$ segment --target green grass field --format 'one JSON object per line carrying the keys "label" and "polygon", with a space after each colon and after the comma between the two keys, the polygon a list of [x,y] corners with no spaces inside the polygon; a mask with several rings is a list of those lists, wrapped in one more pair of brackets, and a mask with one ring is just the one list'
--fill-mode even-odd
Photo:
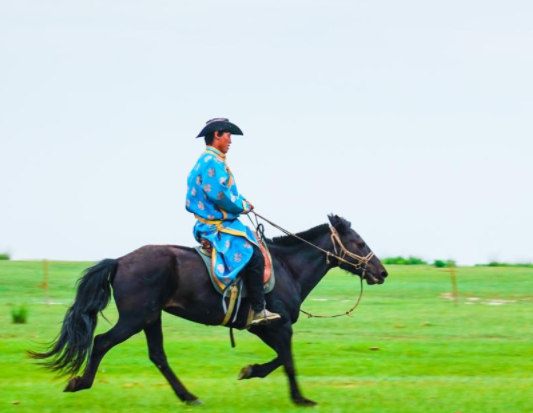
{"label": "green grass field", "polygon": [[[295,326],[294,351],[299,380],[305,397],[317,401],[322,412],[453,413],[520,413],[533,412],[533,268],[458,268],[459,298],[456,307],[449,296],[451,289],[449,274],[438,269],[424,266],[388,266],[390,277],[383,286],[366,287],[362,303],[352,318],[320,319],[301,318]],[[275,353],[247,332],[236,332],[237,349],[230,349],[227,329],[198,325],[164,314],[165,347],[171,366],[190,391],[201,398],[205,405],[197,407],[185,406],[176,398],[163,377],[148,359],[144,335],[140,334],[115,348],[104,358],[92,389],[76,393],[62,393],[65,379],[54,379],[52,374],[39,368],[25,354],[26,349],[35,348],[34,342],[50,341],[58,332],[66,307],[73,301],[75,280],[90,263],[50,262],[49,304],[42,289],[36,287],[42,282],[42,262],[0,261],[0,412],[166,412],[171,411],[232,412],[287,412],[301,410],[290,403],[286,380],[282,368],[262,380],[236,381],[241,366],[269,361]],[[346,311],[358,295],[359,280],[339,271],[328,275],[303,305],[306,310],[323,313]],[[11,324],[11,310],[25,304],[29,314],[27,324]],[[105,312],[112,323],[116,319],[116,310],[111,304]],[[107,330],[110,326],[101,318],[97,333]]]}

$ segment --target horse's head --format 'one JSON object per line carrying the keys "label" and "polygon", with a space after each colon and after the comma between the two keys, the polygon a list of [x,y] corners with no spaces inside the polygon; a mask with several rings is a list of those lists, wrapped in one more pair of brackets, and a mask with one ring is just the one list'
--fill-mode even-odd
{"label": "horse's head", "polygon": [[336,215],[330,215],[328,216],[332,229],[332,242],[336,254],[343,259],[338,260],[339,267],[353,274],[359,275],[365,279],[368,284],[383,284],[388,273],[376,255],[374,255],[369,247],[361,237],[351,227],[351,223],[343,218]]}

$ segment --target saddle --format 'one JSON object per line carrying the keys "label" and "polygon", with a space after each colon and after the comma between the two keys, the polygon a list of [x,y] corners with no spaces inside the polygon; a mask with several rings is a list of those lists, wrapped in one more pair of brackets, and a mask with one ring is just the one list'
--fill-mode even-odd
{"label": "saddle", "polygon": [[[249,327],[253,317],[253,312],[250,307],[247,311],[239,312],[240,308],[241,299],[248,296],[247,290],[240,276],[237,276],[233,283],[228,285],[224,284],[216,278],[216,274],[213,273],[211,263],[212,262],[210,244],[202,242],[202,246],[198,246],[194,248],[202,259],[209,274],[210,280],[216,292],[222,295],[222,305],[225,313],[225,317],[221,325],[228,325],[233,315],[230,325],[238,329],[244,329]],[[259,246],[265,261],[265,268],[263,276],[264,284],[264,291],[266,295],[273,290],[275,283],[275,276],[271,257],[266,243],[260,241]],[[228,298],[229,300],[228,304],[225,303]]]}
{"label": "saddle", "polygon": [[[210,249],[204,248],[205,243],[201,246],[194,247],[204,262],[208,271],[210,280],[218,294],[224,295],[228,287],[231,287],[232,284],[228,285],[223,284],[220,280],[218,280],[212,270],[211,262],[212,262]],[[268,248],[264,242],[260,242],[260,248],[265,261],[265,269],[263,274],[264,286],[264,290],[265,294],[271,292],[275,284],[275,276],[273,268],[272,261]],[[242,297],[244,298],[248,296],[248,294],[245,286],[243,284],[242,293]],[[239,279],[240,275],[236,278]]]}

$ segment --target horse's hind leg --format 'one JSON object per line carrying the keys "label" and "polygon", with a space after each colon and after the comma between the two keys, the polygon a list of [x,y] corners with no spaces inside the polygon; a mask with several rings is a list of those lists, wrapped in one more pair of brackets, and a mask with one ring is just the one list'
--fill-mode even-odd
{"label": "horse's hind leg", "polygon": [[157,321],[144,328],[145,334],[147,339],[149,350],[149,355],[150,359],[157,367],[165,377],[180,400],[184,401],[190,404],[201,404],[199,399],[188,391],[173,372],[168,364],[163,345],[163,336],[161,324],[161,317]]}
{"label": "horse's hind leg", "polygon": [[81,377],[75,377],[71,379],[64,390],[66,392],[75,392],[81,390],[88,389],[92,386],[99,364],[107,352],[116,345],[121,343],[142,330],[144,323],[141,318],[128,317],[126,318],[119,318],[117,324],[107,332],[101,335],[97,335],[94,339],[93,347],[85,370]]}

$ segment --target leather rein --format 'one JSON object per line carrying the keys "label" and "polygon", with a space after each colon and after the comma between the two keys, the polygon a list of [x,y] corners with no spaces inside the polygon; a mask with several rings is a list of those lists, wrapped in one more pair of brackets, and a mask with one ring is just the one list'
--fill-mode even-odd
{"label": "leather rein", "polygon": [[[360,292],[356,302],[353,307],[346,312],[332,315],[314,315],[301,309],[299,311],[305,314],[310,318],[333,318],[343,316],[353,316],[353,312],[358,306],[361,301],[363,293],[363,281],[368,274],[375,282],[375,277],[365,269],[368,263],[374,256],[373,251],[363,257],[349,251],[344,245],[341,240],[337,230],[331,224],[329,227],[331,234],[330,238],[334,249],[334,253],[324,249],[314,244],[283,228],[252,210],[251,212],[257,217],[258,217],[284,233],[300,240],[316,249],[321,251],[326,254],[326,264],[331,264],[330,257],[354,267],[357,270],[362,270],[360,281]],[[347,257],[351,258],[357,262],[355,263],[344,258]]]}

